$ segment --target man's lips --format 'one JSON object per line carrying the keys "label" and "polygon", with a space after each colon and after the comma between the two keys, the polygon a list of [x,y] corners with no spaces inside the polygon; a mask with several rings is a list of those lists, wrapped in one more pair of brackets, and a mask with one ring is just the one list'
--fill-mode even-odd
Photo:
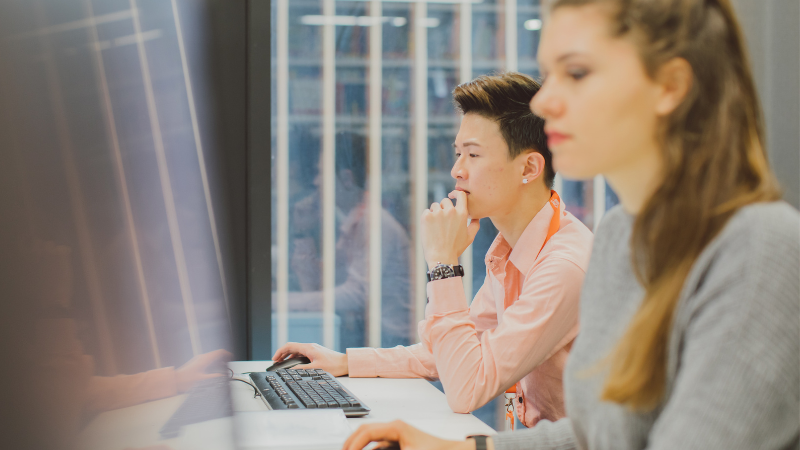
{"label": "man's lips", "polygon": [[551,131],[546,133],[548,140],[548,146],[553,146],[558,145],[571,138],[569,135],[563,133]]}

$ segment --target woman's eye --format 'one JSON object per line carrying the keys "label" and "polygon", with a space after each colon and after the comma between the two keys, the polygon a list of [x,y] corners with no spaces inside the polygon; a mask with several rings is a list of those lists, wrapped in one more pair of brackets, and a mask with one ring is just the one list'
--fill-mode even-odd
{"label": "woman's eye", "polygon": [[582,69],[572,69],[567,71],[568,75],[573,79],[577,81],[578,80],[580,80],[585,77],[589,73],[588,70]]}
{"label": "woman's eye", "polygon": [[456,152],[455,154],[456,158],[458,158],[462,155],[460,153]]}
{"label": "woman's eye", "polygon": [[476,157],[479,155],[470,153],[469,156],[472,158]]}

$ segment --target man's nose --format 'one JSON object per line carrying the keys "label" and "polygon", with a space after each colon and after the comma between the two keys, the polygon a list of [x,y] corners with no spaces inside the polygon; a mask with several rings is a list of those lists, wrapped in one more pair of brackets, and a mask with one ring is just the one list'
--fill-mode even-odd
{"label": "man's nose", "polygon": [[467,179],[467,172],[464,167],[462,163],[462,158],[458,156],[451,170],[451,177],[457,180],[460,179]]}

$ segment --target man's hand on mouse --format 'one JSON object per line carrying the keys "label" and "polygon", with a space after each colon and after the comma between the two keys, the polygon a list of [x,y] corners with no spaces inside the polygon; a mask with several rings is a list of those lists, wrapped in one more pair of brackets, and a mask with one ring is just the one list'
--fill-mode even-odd
{"label": "man's hand on mouse", "polygon": [[278,349],[272,359],[275,363],[290,358],[300,356],[305,356],[310,360],[310,364],[303,364],[293,367],[293,369],[301,369],[314,368],[324,370],[335,376],[343,376],[349,374],[347,355],[329,349],[314,343],[288,343]]}
{"label": "man's hand on mouse", "polygon": [[[467,195],[464,191],[455,190],[439,203],[433,203],[430,208],[423,211],[421,219],[421,229],[422,245],[426,261],[430,269],[439,263],[454,265],[458,265],[458,258],[472,242],[480,227],[478,220],[469,221],[469,214],[467,208]],[[454,199],[458,202],[454,206],[450,199]]]}

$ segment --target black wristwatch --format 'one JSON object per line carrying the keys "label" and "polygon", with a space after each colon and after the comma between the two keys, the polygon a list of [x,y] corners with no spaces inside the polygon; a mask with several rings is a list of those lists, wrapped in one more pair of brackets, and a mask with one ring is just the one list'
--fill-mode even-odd
{"label": "black wristwatch", "polygon": [[427,272],[427,277],[429,282],[431,281],[449,278],[458,276],[463,277],[464,275],[464,271],[463,266],[459,265],[448,265],[437,262],[437,265]]}
{"label": "black wristwatch", "polygon": [[476,450],[486,450],[487,448],[487,440],[488,436],[484,435],[473,435],[466,438],[475,440],[476,446]]}

